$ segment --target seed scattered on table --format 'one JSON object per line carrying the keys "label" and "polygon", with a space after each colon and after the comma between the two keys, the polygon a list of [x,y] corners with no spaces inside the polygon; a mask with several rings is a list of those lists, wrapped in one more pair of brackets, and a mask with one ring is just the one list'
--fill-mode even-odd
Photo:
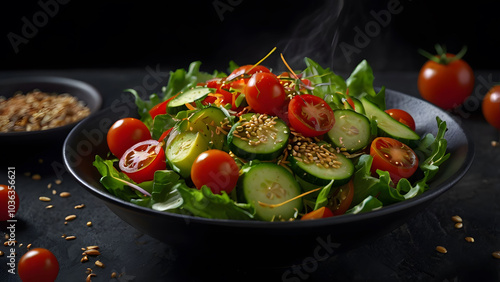
{"label": "seed scattered on table", "polygon": [[48,205],[44,208],[49,209],[53,208],[53,205]]}
{"label": "seed scattered on table", "polygon": [[95,263],[95,265],[101,268],[102,268],[106,267],[104,265],[101,261],[97,260]]}
{"label": "seed scattered on table", "polygon": [[73,208],[77,209],[81,209],[85,207],[85,205],[83,204],[79,204],[81,205],[77,205]]}
{"label": "seed scattered on table", "polygon": [[47,186],[48,189],[51,189],[52,187],[52,183],[49,183]]}
{"label": "seed scattered on table", "polygon": [[60,195],[60,197],[65,198],[69,197],[72,195],[68,192],[61,192]]}
{"label": "seed scattered on table", "polygon": [[4,254],[4,252],[2,251],[0,251],[0,256],[3,256]]}
{"label": "seed scattered on table", "polygon": [[451,219],[456,223],[462,223],[463,221],[461,217],[457,215],[454,216],[453,215]]}
{"label": "seed scattered on table", "polygon": [[75,219],[76,219],[76,215],[69,215],[65,217],[66,222],[67,221],[71,221]]}
{"label": "seed scattered on table", "polygon": [[492,147],[496,147],[499,146],[499,142],[494,140],[492,142],[491,140],[491,145]]}
{"label": "seed scattered on table", "polygon": [[31,248],[32,244],[31,243],[27,245],[27,250],[29,250]]}
{"label": "seed scattered on table", "polygon": [[95,249],[87,249],[89,250],[86,250],[81,254],[84,255],[96,256],[101,254],[99,250]]}
{"label": "seed scattered on table", "polygon": [[441,246],[437,246],[436,249],[436,251],[440,252],[438,253],[443,253],[443,254],[447,253],[447,249],[445,247]]}
{"label": "seed scattered on table", "polygon": [[48,197],[42,196],[38,198],[40,199],[39,200],[44,202],[48,202],[52,200]]}
{"label": "seed scattered on table", "polygon": [[459,222],[455,223],[454,227],[455,225],[455,228],[459,229],[463,227],[463,223],[462,222]]}
{"label": "seed scattered on table", "polygon": [[117,278],[118,276],[119,275],[115,272],[112,272],[111,274],[111,278]]}
{"label": "seed scattered on table", "polygon": [[89,227],[93,226],[92,225],[92,222],[90,221],[89,221],[85,224]]}
{"label": "seed scattered on table", "polygon": [[35,180],[40,180],[41,179],[41,175],[39,174],[34,174],[33,176],[32,174],[32,179]]}
{"label": "seed scattered on table", "polygon": [[88,261],[89,260],[87,255],[85,255],[81,258],[81,262],[83,263]]}
{"label": "seed scattered on table", "polygon": [[497,259],[500,259],[500,251],[496,251],[492,253],[492,256]]}
{"label": "seed scattered on table", "polygon": [[56,190],[52,190],[52,194],[55,195],[57,194],[57,191]]}
{"label": "seed scattered on table", "polygon": [[72,236],[66,236],[65,239],[69,241],[70,240],[72,240],[76,239],[76,236],[70,235]]}
{"label": "seed scattered on table", "polygon": [[88,274],[88,275],[86,279],[86,282],[91,282],[91,278],[97,276],[96,274],[92,273]]}
{"label": "seed scattered on table", "polygon": [[55,184],[60,185],[62,182],[62,180],[58,179],[56,179],[55,182]]}
{"label": "seed scattered on table", "polygon": [[465,240],[468,242],[473,243],[475,241],[473,237],[468,237],[470,236],[466,237],[465,236]]}

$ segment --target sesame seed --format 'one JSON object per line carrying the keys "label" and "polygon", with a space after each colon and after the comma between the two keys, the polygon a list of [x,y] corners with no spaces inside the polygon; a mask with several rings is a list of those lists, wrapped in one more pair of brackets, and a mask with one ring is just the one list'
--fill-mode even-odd
{"label": "sesame seed", "polygon": [[48,197],[42,196],[38,198],[40,199],[39,200],[44,202],[48,202],[52,200]]}
{"label": "sesame seed", "polygon": [[492,256],[497,259],[500,259],[500,251],[496,251],[492,253]]}
{"label": "sesame seed", "polygon": [[465,240],[470,243],[473,243],[475,241],[473,237],[465,237]]}
{"label": "sesame seed", "polygon": [[75,219],[76,219],[76,215],[69,215],[65,217],[66,222],[67,221],[71,221]]}
{"label": "sesame seed", "polygon": [[456,215],[451,217],[452,221],[457,222],[455,223],[459,223],[463,222],[462,218],[460,216]]}
{"label": "sesame seed", "polygon": [[455,228],[459,229],[463,227],[463,223],[462,222],[458,222],[454,225],[455,227]]}
{"label": "sesame seed", "polygon": [[104,265],[101,261],[97,260],[95,263],[95,265],[101,268],[102,268],[106,267]]}
{"label": "sesame seed", "polygon": [[40,180],[41,179],[41,175],[39,174],[34,174],[33,176],[32,174],[32,179],[35,180]]}
{"label": "sesame seed", "polygon": [[69,241],[69,240],[73,240],[76,239],[76,236],[71,235],[73,236],[66,236],[65,239]]}

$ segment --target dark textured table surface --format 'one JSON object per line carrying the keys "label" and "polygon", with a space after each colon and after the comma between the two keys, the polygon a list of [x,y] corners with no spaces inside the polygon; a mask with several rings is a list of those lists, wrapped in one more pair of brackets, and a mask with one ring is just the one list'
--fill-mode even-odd
{"label": "dark textured table surface", "polygon": [[[71,176],[62,169],[61,146],[56,142],[51,146],[25,157],[16,158],[15,153],[0,157],[0,183],[6,183],[8,167],[15,167],[17,188],[21,203],[17,218],[15,236],[18,244],[15,248],[17,261],[26,251],[27,246],[49,248],[57,257],[61,266],[57,281],[86,281],[86,268],[91,268],[96,275],[92,281],[329,281],[500,281],[500,260],[493,257],[492,252],[500,250],[500,147],[493,147],[490,142],[499,140],[499,132],[485,122],[482,116],[478,102],[500,73],[490,72],[476,72],[476,87],[463,112],[452,113],[462,124],[475,144],[475,159],[468,173],[458,184],[435,200],[431,205],[394,230],[374,240],[347,250],[337,249],[324,261],[300,265],[255,268],[237,267],[225,267],[225,262],[212,263],[205,267],[178,260],[177,255],[168,245],[141,233],[118,218],[99,200],[79,186]],[[127,99],[122,89],[135,88],[145,94],[156,90],[165,83],[167,73],[152,66],[143,69],[67,70],[54,71],[0,72],[0,78],[39,74],[63,76],[85,81],[95,86],[103,96],[104,108],[118,100]],[[418,97],[417,83],[417,73],[375,73],[375,84]],[[5,253],[0,259],[0,281],[18,281],[17,276],[7,273],[8,248],[1,245],[0,250]],[[101,255],[85,263],[80,262],[82,248],[90,245],[100,246]],[[454,214],[463,217],[463,228],[457,230],[451,218]],[[439,245],[445,246],[449,253],[441,254],[434,249]],[[65,215],[76,214],[78,218],[65,224]],[[48,203],[39,201],[40,196],[52,197],[52,201]],[[76,236],[75,240],[68,241],[63,238],[63,234]],[[101,269],[93,264],[98,259],[106,266]],[[60,192],[70,192],[71,196],[67,198],[59,197]],[[469,243],[464,239],[468,236],[474,237],[475,243]],[[85,208],[76,210],[73,206],[85,203]],[[31,178],[34,174],[42,176],[38,181]],[[1,236],[5,235],[6,228],[2,226]],[[54,205],[52,209],[45,209],[48,204]],[[93,222],[91,228],[86,225],[87,221]],[[113,271],[118,275],[112,279]]]}

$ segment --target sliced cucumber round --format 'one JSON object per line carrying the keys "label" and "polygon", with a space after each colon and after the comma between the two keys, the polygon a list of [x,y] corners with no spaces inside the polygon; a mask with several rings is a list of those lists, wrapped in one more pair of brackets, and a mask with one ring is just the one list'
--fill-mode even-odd
{"label": "sliced cucumber round", "polygon": [[237,156],[246,160],[273,160],[282,154],[288,143],[290,131],[287,125],[279,118],[270,116],[257,114],[241,121],[232,126],[227,138],[229,149]]}
{"label": "sliced cucumber round", "polygon": [[346,149],[349,152],[354,152],[364,148],[370,144],[371,136],[371,131],[370,120],[365,116],[352,110],[335,110],[334,113],[335,119],[335,123],[332,129],[327,134],[332,143],[337,147]]}
{"label": "sliced cucumber round", "polygon": [[362,98],[361,101],[365,109],[367,117],[375,121],[379,130],[379,135],[384,136],[391,137],[399,140],[404,143],[411,140],[419,140],[420,136],[415,132],[407,126],[391,117],[391,116],[376,106],[376,105],[365,98]]}
{"label": "sliced cucumber round", "polygon": [[188,109],[185,104],[194,102],[198,100],[204,99],[206,96],[214,91],[214,89],[205,87],[196,87],[179,94],[168,103],[167,108],[167,112],[174,114],[180,111]]}
{"label": "sliced cucumber round", "polygon": [[180,174],[183,178],[189,178],[190,176],[192,164],[201,153],[209,149],[209,142],[204,135],[198,132],[186,131],[178,134],[167,147],[166,152],[166,158],[173,170]]}
{"label": "sliced cucumber round", "polygon": [[273,205],[280,204],[301,194],[301,190],[293,175],[285,168],[274,163],[260,163],[250,167],[248,171],[243,174],[238,181],[237,190],[238,196],[240,201],[252,204],[255,208],[255,215],[257,219],[268,221],[275,221],[288,220],[294,217],[296,213],[301,211],[302,207],[302,200],[299,198],[279,206],[273,207],[268,205]]}
{"label": "sliced cucumber round", "polygon": [[320,186],[327,185],[333,180],[334,180],[333,186],[339,186],[348,183],[354,172],[354,166],[351,160],[345,157],[343,154],[335,153],[336,158],[333,166],[326,167],[323,165],[313,162],[306,163],[302,158],[291,156],[288,159],[292,170],[296,175],[298,177],[309,183]]}
{"label": "sliced cucumber round", "polygon": [[217,149],[221,149],[224,147],[226,139],[226,135],[217,129],[225,121],[226,117],[224,113],[221,109],[216,107],[211,106],[200,110],[193,115],[189,120],[189,130],[195,132],[199,132],[204,135],[206,139],[210,140],[210,148]]}

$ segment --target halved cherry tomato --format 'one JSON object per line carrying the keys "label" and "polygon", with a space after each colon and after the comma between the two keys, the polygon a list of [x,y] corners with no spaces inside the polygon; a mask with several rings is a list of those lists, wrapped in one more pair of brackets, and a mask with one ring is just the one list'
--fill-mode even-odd
{"label": "halved cherry tomato", "polygon": [[353,180],[348,182],[348,183],[337,188],[337,190],[333,197],[330,200],[329,206],[334,216],[341,215],[345,213],[349,208],[352,202],[354,194],[354,187]]}
{"label": "halved cherry tomato", "polygon": [[409,178],[416,170],[418,166],[418,158],[412,149],[405,144],[397,140],[386,137],[377,137],[372,143],[370,149],[370,154],[373,158],[371,169],[372,174],[376,175],[376,170],[379,169],[383,171],[388,171],[392,180],[395,184],[402,178]]}
{"label": "halved cherry tomato", "polygon": [[119,164],[119,168],[130,178],[137,183],[139,183],[150,180],[153,180],[155,170],[162,170],[166,168],[166,156],[164,150],[161,145],[161,143],[155,140],[145,140],[134,145],[126,151],[120,159]]}
{"label": "halved cherry tomato", "polygon": [[406,125],[415,132],[415,122],[412,116],[407,112],[403,110],[399,109],[389,109],[384,111],[389,114],[391,117],[400,122]]}
{"label": "halved cherry tomato", "polygon": [[249,106],[257,113],[275,115],[281,108],[286,99],[286,93],[279,79],[275,75],[271,73],[260,72],[252,75],[244,90],[245,98]]}
{"label": "halved cherry tomato", "polygon": [[151,139],[151,135],[149,130],[147,126],[141,121],[137,119],[133,118],[124,118],[115,122],[108,131],[107,136],[107,143],[110,150],[116,157],[120,158],[126,150],[136,143],[146,140]]}
{"label": "halved cherry tomato", "polygon": [[494,127],[500,130],[500,85],[495,85],[488,91],[482,102],[482,112],[484,117],[487,121],[490,124]]}
{"label": "halved cherry tomato", "polygon": [[334,215],[330,209],[326,207],[322,207],[318,209],[310,212],[306,214],[301,217],[301,220],[309,220],[325,218],[334,216]]}
{"label": "halved cherry tomato", "polygon": [[307,94],[295,96],[290,102],[288,108],[288,116],[291,127],[292,127],[306,137],[315,137],[326,133],[332,128],[335,122],[335,119],[333,111],[329,105],[322,99],[316,96]]}
{"label": "halved cherry tomato", "polygon": [[25,253],[19,260],[18,265],[18,272],[19,276],[23,282],[51,282],[55,281],[58,275],[59,269],[59,264],[56,257],[52,252],[47,249],[43,248],[34,248]]}
{"label": "halved cherry tomato", "polygon": [[165,114],[167,113],[167,109],[168,103],[178,95],[179,94],[177,94],[158,104],[153,107],[149,110],[149,113],[153,119],[158,115]]}
{"label": "halved cherry tomato", "polygon": [[433,57],[422,66],[418,78],[418,88],[421,95],[424,99],[446,110],[454,108],[462,104],[472,93],[474,86],[474,74],[472,69],[469,64],[460,58],[466,52],[461,52],[458,56],[448,53],[442,53],[444,50],[439,50],[437,56]]}
{"label": "halved cherry tomato", "polygon": [[0,208],[1,206],[0,215],[0,221],[6,221],[15,217],[15,215],[19,207],[19,199],[18,195],[14,189],[9,189],[9,186],[5,185],[0,185]]}
{"label": "halved cherry tomato", "polygon": [[236,186],[239,176],[239,168],[234,159],[225,151],[215,149],[211,149],[200,154],[193,163],[191,170],[191,178],[196,187],[199,189],[204,185],[208,186],[214,194],[219,194],[223,191],[229,194]]}

